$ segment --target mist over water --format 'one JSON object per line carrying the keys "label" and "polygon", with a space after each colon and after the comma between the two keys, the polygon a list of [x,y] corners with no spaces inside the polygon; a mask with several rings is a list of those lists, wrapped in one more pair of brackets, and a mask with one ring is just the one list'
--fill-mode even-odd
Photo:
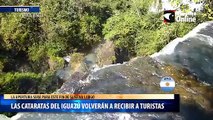
{"label": "mist over water", "polygon": [[[161,77],[167,74],[160,68],[161,64],[156,61],[169,64],[176,66],[179,66],[187,68],[193,73],[197,75],[199,79],[208,83],[212,86],[213,80],[210,79],[213,78],[213,22],[207,22],[200,25],[183,38],[179,38],[173,41],[169,44],[161,51],[151,56],[153,58],[142,57],[134,59],[127,63],[123,64],[113,65],[93,71],[85,78],[80,80],[72,79],[66,82],[57,92],[62,93],[105,93],[117,93],[121,94],[130,93],[140,94],[149,93],[159,93],[160,89],[159,85]],[[63,113],[59,114],[49,113],[19,113],[11,119],[18,120],[54,120],[52,119],[61,120],[203,120],[212,120],[213,116],[207,113],[202,109],[194,105],[186,105],[181,104],[180,113]]]}

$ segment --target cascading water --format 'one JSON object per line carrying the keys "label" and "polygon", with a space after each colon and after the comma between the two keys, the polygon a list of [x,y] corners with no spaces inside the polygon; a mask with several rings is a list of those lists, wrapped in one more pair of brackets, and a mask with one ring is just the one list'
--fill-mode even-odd
{"label": "cascading water", "polygon": [[178,38],[173,41],[170,43],[163,49],[158,53],[153,54],[151,57],[158,60],[158,61],[171,64],[179,65],[185,67],[198,76],[199,79],[206,83],[213,85],[213,79],[212,81],[213,75],[213,26],[213,22],[207,22],[199,25],[193,30],[184,37],[182,38]]}
{"label": "cascading water", "polygon": [[[87,77],[83,78],[82,77],[78,78],[72,79],[66,82],[57,92],[62,93],[130,93],[137,93],[141,94],[146,93],[163,93],[160,89],[159,84],[161,77],[169,75],[162,67],[165,66],[160,63],[168,63],[174,66],[182,67],[186,67],[192,72],[196,74],[200,80],[206,81],[212,85],[212,80],[211,82],[213,67],[213,55],[212,57],[213,50],[212,46],[213,28],[213,22],[208,22],[201,24],[183,38],[176,39],[167,45],[162,51],[151,56],[153,58],[141,57],[133,59],[129,62],[124,64],[120,64],[112,65],[102,68],[98,70],[93,70]],[[165,120],[180,120],[184,119],[189,120],[198,120],[203,119],[208,120],[212,120],[213,118],[212,114],[206,113],[199,105],[182,103],[181,102],[180,113],[59,113],[56,114],[52,113],[20,113],[11,118],[14,120],[50,120],[54,119],[61,120],[125,120],[158,120],[156,119]],[[195,88],[188,88],[184,86],[184,82],[177,81],[178,85],[176,89],[184,91],[181,95],[182,97],[185,93],[190,96],[194,96],[194,99],[199,98],[195,96],[205,96],[205,95]],[[208,88],[212,86],[210,86],[204,86]],[[205,108],[205,104],[201,105]]]}

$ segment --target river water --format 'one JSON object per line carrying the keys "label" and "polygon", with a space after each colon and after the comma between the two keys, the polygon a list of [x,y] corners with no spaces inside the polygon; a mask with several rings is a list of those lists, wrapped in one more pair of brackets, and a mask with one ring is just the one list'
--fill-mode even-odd
{"label": "river water", "polygon": [[[141,94],[146,93],[161,93],[160,89],[159,84],[161,77],[168,75],[166,72],[161,69],[162,64],[172,64],[173,66],[184,67],[190,70],[190,72],[197,76],[200,82],[205,82],[207,85],[207,87],[212,87],[213,69],[213,22],[207,22],[202,24],[201,24],[188,34],[182,38],[178,38],[170,43],[161,51],[152,55],[151,58],[145,57],[140,57],[133,59],[129,62],[122,64],[117,64],[106,66],[102,68],[91,70],[91,72],[88,76],[80,80],[74,79],[69,80],[56,92],[63,93],[122,93],[137,93]],[[213,114],[205,112],[205,110],[200,107],[196,105],[188,104],[182,104],[181,102],[180,113],[63,113],[59,114],[47,113],[19,113],[11,119],[15,120],[213,120]]]}

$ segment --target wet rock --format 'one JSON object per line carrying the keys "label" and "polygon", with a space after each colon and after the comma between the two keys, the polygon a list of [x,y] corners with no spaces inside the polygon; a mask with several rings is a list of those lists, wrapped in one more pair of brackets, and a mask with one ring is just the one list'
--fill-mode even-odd
{"label": "wet rock", "polygon": [[[202,84],[198,80],[194,79],[190,79],[191,74],[183,77],[181,74],[185,74],[184,69],[181,73],[181,68],[172,66],[166,66],[157,62],[151,58],[143,57],[138,57],[125,64],[119,64],[103,68],[89,74],[76,73],[72,75],[71,80],[64,83],[62,87],[56,92],[61,93],[78,93],[87,94],[92,93],[99,94],[103,93],[128,94],[162,93],[166,93],[161,90],[159,84],[162,77],[165,76],[170,76],[174,78],[177,84],[174,91],[170,93],[175,93],[180,94],[181,98],[181,108],[180,113],[89,113],[79,114],[75,113],[69,114],[52,114],[36,113],[24,114],[19,120],[26,120],[31,119],[35,120],[56,118],[63,120],[73,120],[90,118],[96,120],[100,119],[107,120],[111,118],[114,119],[127,119],[127,118],[131,120],[136,119],[144,119],[151,120],[155,119],[168,120],[168,119],[175,120],[181,120],[186,118],[190,120],[195,120],[188,118],[188,113],[196,114],[200,113],[198,119],[205,118],[209,116],[207,119],[211,120],[213,117],[205,112],[204,111],[212,109],[211,98],[213,92],[210,87]],[[192,106],[194,107],[188,107],[188,105]]]}
{"label": "wet rock", "polygon": [[[189,73],[188,72],[189,71],[184,68],[182,68],[171,66],[164,66],[164,68],[165,72],[175,79],[176,85],[174,92],[174,93],[182,95],[181,96],[181,101],[184,103],[188,104],[193,103],[191,104],[195,103],[206,110],[207,111],[212,111],[213,109],[213,104],[212,100],[213,96],[213,88],[202,83],[197,79],[197,77]],[[187,70],[187,74],[186,73]]]}

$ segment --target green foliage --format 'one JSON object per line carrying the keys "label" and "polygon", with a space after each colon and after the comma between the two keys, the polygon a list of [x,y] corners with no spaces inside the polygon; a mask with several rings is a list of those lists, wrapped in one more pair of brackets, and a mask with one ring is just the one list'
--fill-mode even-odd
{"label": "green foliage", "polygon": [[176,6],[180,5],[180,4],[182,0],[171,0],[172,5]]}
{"label": "green foliage", "polygon": [[138,16],[138,14],[130,13],[124,13],[119,15],[111,17],[107,22],[105,25],[105,27],[103,32],[105,35],[105,37],[106,39],[115,41],[116,46],[119,47],[123,47],[128,49],[133,54],[137,52],[138,48],[138,44],[144,45],[149,43],[153,43],[154,36],[153,35],[159,28],[161,26],[162,22],[159,15],[150,14],[144,15],[141,17]]}
{"label": "green foliage", "polygon": [[[65,55],[74,49],[81,50],[87,49],[97,44],[101,41],[102,35],[102,25],[110,15],[110,11],[108,10],[108,6],[101,1],[85,0],[77,1],[79,0],[63,0],[65,1],[57,0],[50,0],[46,1],[40,1],[41,11],[41,17],[23,16],[25,15],[21,13],[17,14],[0,14],[0,35],[2,38],[1,43],[3,48],[9,51],[13,51],[16,55],[19,51],[23,51],[28,54],[28,58],[35,63],[31,66],[35,68],[43,66],[43,64],[47,63],[47,59],[53,56],[61,56]],[[31,5],[32,2],[36,4],[39,0],[29,0],[31,1],[24,0],[21,1],[9,1],[1,3],[7,5]]]}
{"label": "green foliage", "polygon": [[105,27],[103,31],[103,34],[105,34],[105,39],[112,40],[114,41],[116,46],[118,47],[122,47],[129,48],[132,50],[134,47],[134,38],[136,37],[137,31],[141,26],[140,23],[140,18],[135,14],[127,13],[123,13],[125,14],[119,14],[121,15],[114,16],[108,19],[107,24],[106,22]]}
{"label": "green foliage", "polygon": [[4,64],[8,62],[8,60],[5,55],[1,55],[0,53],[0,74],[1,74],[4,67]]}
{"label": "green foliage", "polygon": [[181,11],[186,13],[189,12],[190,12],[190,10],[189,5],[181,5],[180,7]]}
{"label": "green foliage", "polygon": [[20,5],[32,5],[39,2],[41,0],[0,0],[0,5],[9,5],[7,6],[11,5],[10,6],[18,5],[22,4]]}
{"label": "green foliage", "polygon": [[38,88],[38,93],[52,93],[56,91],[58,89],[59,89],[60,86],[58,85],[58,81],[55,76],[55,72],[51,71],[49,71],[45,72],[42,76],[42,78],[38,87],[39,89]]}
{"label": "green foliage", "polygon": [[16,73],[12,73],[0,74],[0,79],[1,77],[0,84],[0,93],[3,94],[10,94],[33,93],[50,93],[54,91],[58,86],[55,84],[53,84],[54,77],[53,76],[54,72],[46,72],[45,74],[41,75],[42,74],[28,73],[22,73],[14,72]]}
{"label": "green foliage", "polygon": [[31,60],[35,62],[35,61],[39,61],[40,60],[46,56],[46,51],[47,53],[45,45],[37,44],[39,45],[34,44],[36,45],[31,46],[28,51],[29,56]]}
{"label": "green foliage", "polygon": [[[52,47],[51,51],[55,53],[60,53],[63,51],[78,48],[76,49],[81,49],[98,43],[101,39],[102,24],[106,19],[106,17],[104,17],[103,10],[105,10],[105,6],[98,5],[98,2],[94,2],[90,0],[77,1],[73,0],[67,0],[63,1],[59,0],[51,0],[49,1],[43,1],[42,4],[42,13],[44,16],[41,20],[45,29],[45,31],[47,34],[47,38],[49,42],[55,46],[56,47]],[[59,44],[56,43],[61,43]]]}
{"label": "green foliage", "polygon": [[63,67],[64,62],[63,58],[54,56],[50,56],[49,61],[48,59],[49,67],[51,70],[55,70],[59,69]]}
{"label": "green foliage", "polygon": [[196,27],[197,23],[179,23],[175,26],[177,26],[175,29],[175,31],[176,37],[183,37],[185,35],[195,27]]}
{"label": "green foliage", "polygon": [[28,73],[5,73],[7,74],[2,74],[0,77],[1,77],[0,86],[1,86],[0,89],[0,93],[22,93],[35,92],[36,94],[37,90],[36,92],[39,83],[41,79],[41,75],[40,74]]}
{"label": "green foliage", "polygon": [[213,20],[213,8],[209,6],[212,6],[209,4],[211,3],[205,5],[205,14],[204,12],[203,17],[207,19],[208,20]]}
{"label": "green foliage", "polygon": [[3,62],[1,60],[0,63],[0,73],[1,73],[3,68],[4,68]]}
{"label": "green foliage", "polygon": [[[21,17],[18,15],[12,14],[14,15],[9,14],[11,15],[8,15],[4,17],[1,18],[1,25],[0,34],[2,35],[3,39],[6,44],[8,48],[12,48],[15,47],[19,48],[20,46],[17,45],[20,43],[15,40],[14,39],[18,38],[16,37],[22,38],[21,35],[16,36],[18,35],[17,34],[21,32],[22,31],[20,31],[16,29],[21,20]],[[20,40],[21,43],[24,40]],[[23,33],[22,35],[24,35]]]}
{"label": "green foliage", "polygon": [[176,23],[165,25],[167,24],[163,24],[162,19],[162,15],[160,14],[152,13],[148,13],[148,9],[152,2],[139,1],[135,1],[130,4],[130,8],[126,11],[122,13],[115,15],[114,15],[108,19],[106,24],[104,25],[103,34],[105,35],[105,39],[114,41],[116,47],[125,48],[127,48],[132,55],[136,54],[139,55],[149,55],[160,50],[161,49],[169,42],[174,39],[178,37],[182,37],[188,32],[194,28],[197,24],[195,23]]}
{"label": "green foliage", "polygon": [[201,23],[206,21],[210,21],[213,20],[213,1],[211,0],[206,0],[206,3],[204,7],[204,11],[200,13],[197,14],[197,23]]}
{"label": "green foliage", "polygon": [[[123,13],[117,14],[108,19],[106,24],[104,26],[103,34],[105,35],[105,39],[112,40],[114,41],[117,47],[126,48],[133,54],[137,52],[137,45],[143,40],[139,39],[139,35],[145,34],[140,32],[144,31],[147,31],[148,29],[152,30],[158,28],[160,24],[161,26],[162,21],[160,22],[159,23],[160,20],[158,15],[151,14],[147,14],[149,8],[152,3],[152,1],[140,1],[134,0],[130,2],[129,3],[129,9]],[[157,18],[156,20],[156,16],[158,16]]]}
{"label": "green foliage", "polygon": [[[1,75],[0,86],[1,91],[11,93],[30,92],[18,86],[25,85],[23,81],[34,85],[34,92],[40,92],[38,86],[43,86],[42,89],[46,92],[55,88],[45,87],[52,84],[53,75],[55,70],[61,68],[63,65],[63,60],[61,57],[68,54],[75,49],[77,52],[86,51],[90,48],[96,45],[102,41],[103,37],[108,40],[111,40],[115,43],[116,47],[123,48],[127,48],[132,55],[149,55],[163,48],[170,41],[178,37],[182,37],[199,23],[209,20],[213,20],[212,0],[207,0],[208,3],[205,7],[204,14],[198,14],[198,23],[174,23],[166,25],[162,23],[162,14],[149,13],[149,7],[157,0],[40,0],[21,0],[17,1],[11,0],[0,0],[0,5],[35,5],[40,2],[41,10],[41,17],[24,16],[20,13],[14,14],[10,13],[0,14],[0,51],[8,51],[8,55],[4,55],[7,53],[1,52],[0,54],[4,58],[0,57],[0,71]],[[9,56],[14,56],[21,52],[26,53],[25,59],[28,60],[33,69],[33,73],[2,73],[2,69],[4,68],[5,60],[7,61]],[[76,65],[84,59],[83,54],[79,53],[74,53],[72,56],[72,60]],[[51,70],[51,73],[45,73],[48,75],[44,76],[35,73],[39,73],[43,68],[42,72],[48,71],[48,65]],[[179,4],[181,0],[173,0],[174,4]]]}
{"label": "green foliage", "polygon": [[14,49],[18,51],[22,51],[20,50],[26,51],[28,47],[32,46],[33,43],[36,43],[40,41],[40,37],[42,34],[42,30],[39,26],[40,23],[39,22],[38,18],[26,17],[24,17],[20,14],[10,14],[3,17],[2,16],[1,23],[0,34],[1,34],[3,38],[2,38],[6,44],[8,49]]}
{"label": "green foliage", "polygon": [[101,26],[99,18],[96,16],[90,16],[87,15],[83,16],[80,20],[80,24],[81,30],[80,28],[81,39],[83,39],[86,46],[93,46],[91,45],[96,44],[100,42],[101,40]]}
{"label": "green foliage", "polygon": [[178,37],[182,37],[188,33],[191,30],[195,27],[195,24],[193,23],[173,23],[171,24],[165,25],[161,25],[160,28],[154,31],[152,30],[145,30],[147,31],[141,30],[141,31],[136,39],[137,39],[138,43],[137,48],[137,55],[150,55],[160,50],[167,44],[172,40],[173,40]]}
{"label": "green foliage", "polygon": [[113,14],[116,14],[121,13],[127,11],[130,7],[130,5],[131,1],[129,0],[102,0],[102,4],[103,4],[109,7]]}

